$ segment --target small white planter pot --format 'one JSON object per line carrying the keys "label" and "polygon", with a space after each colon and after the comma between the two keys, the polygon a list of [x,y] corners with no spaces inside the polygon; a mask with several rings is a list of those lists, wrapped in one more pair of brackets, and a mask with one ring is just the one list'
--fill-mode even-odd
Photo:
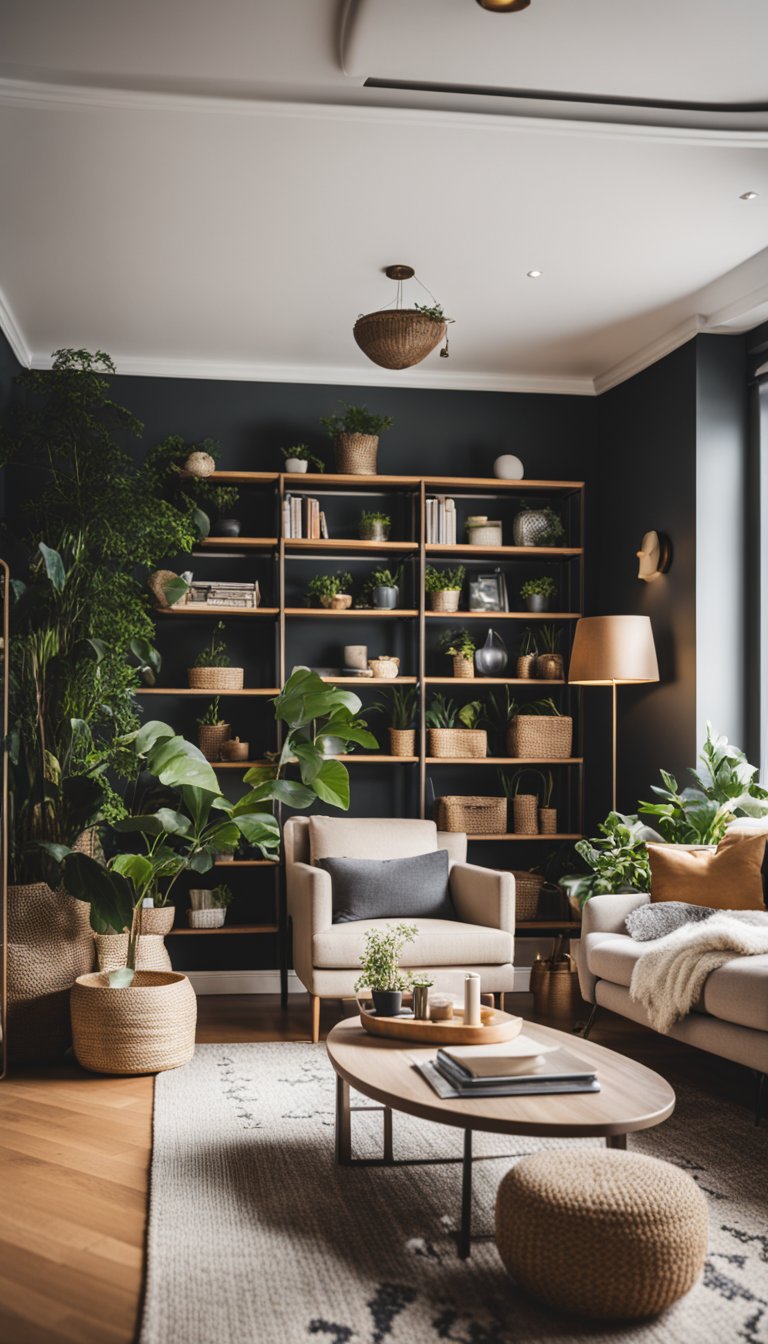
{"label": "small white planter pot", "polygon": [[284,465],[286,473],[295,474],[305,474],[308,470],[308,461],[304,459],[292,458],[287,458]]}

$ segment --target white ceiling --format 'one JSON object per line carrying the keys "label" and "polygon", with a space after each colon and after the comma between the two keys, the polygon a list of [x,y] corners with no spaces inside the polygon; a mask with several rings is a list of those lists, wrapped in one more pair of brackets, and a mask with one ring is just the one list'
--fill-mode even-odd
{"label": "white ceiling", "polygon": [[[721,0],[655,0],[618,6],[615,0],[536,0],[520,15],[492,15],[463,0],[211,0],[5,0],[0,12],[0,319],[21,357],[43,366],[54,348],[71,344],[108,349],[124,372],[364,383],[592,392],[611,385],[699,330],[743,330],[768,315],[768,9],[763,0],[740,0],[723,24]],[[436,357],[400,374],[379,370],[358,351],[350,333],[357,314],[390,303],[394,292],[381,267],[408,261],[454,318],[450,361]],[[368,78],[439,85],[427,92],[364,87]],[[707,105],[669,108],[582,102],[589,97]],[[496,90],[493,95],[457,93],[455,85]],[[538,102],[542,92],[569,95],[568,100]]]}

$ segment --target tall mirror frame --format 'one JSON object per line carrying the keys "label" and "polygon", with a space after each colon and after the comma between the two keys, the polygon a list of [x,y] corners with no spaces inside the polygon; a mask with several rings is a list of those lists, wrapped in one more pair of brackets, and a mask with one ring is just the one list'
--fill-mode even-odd
{"label": "tall mirror frame", "polygon": [[9,618],[10,572],[6,562],[0,558],[0,588],[2,643],[0,650],[0,676],[2,680],[1,710],[2,714],[0,749],[1,754],[0,777],[0,1080],[6,1076],[8,1055],[7,1042],[7,1005],[8,905],[7,901],[8,881],[8,841],[9,831],[8,808],[8,756],[7,745],[9,722]]}

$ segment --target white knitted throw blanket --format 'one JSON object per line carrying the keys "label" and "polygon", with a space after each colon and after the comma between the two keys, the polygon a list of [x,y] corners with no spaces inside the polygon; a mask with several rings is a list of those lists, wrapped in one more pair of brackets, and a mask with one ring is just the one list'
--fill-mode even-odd
{"label": "white knitted throw blanket", "polygon": [[659,939],[641,955],[633,968],[629,997],[645,1006],[652,1027],[663,1033],[691,1010],[698,1001],[708,975],[735,957],[768,954],[768,913],[753,911],[728,911],[714,915],[703,923],[688,924]]}

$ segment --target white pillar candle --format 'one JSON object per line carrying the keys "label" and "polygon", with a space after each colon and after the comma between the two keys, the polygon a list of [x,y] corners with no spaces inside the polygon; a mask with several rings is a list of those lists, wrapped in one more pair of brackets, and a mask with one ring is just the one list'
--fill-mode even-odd
{"label": "white pillar candle", "polygon": [[481,1026],[481,1001],[480,997],[481,989],[480,975],[476,973],[466,973],[464,985],[464,1026]]}

